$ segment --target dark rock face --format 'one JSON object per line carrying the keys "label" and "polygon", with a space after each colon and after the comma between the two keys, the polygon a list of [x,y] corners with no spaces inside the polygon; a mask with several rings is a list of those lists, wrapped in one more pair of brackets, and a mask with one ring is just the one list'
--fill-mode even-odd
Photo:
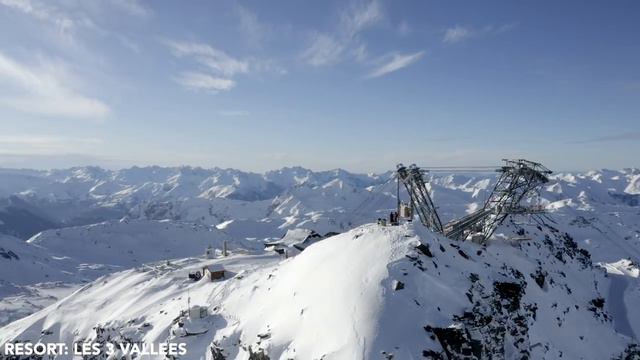
{"label": "dark rock face", "polygon": [[210,350],[211,358],[214,360],[226,360],[226,358],[223,353],[223,351],[221,348],[212,345],[209,349]]}
{"label": "dark rock face", "polygon": [[249,350],[249,360],[270,360],[269,356],[265,354],[263,350],[259,350],[258,352],[253,352],[250,348]]}
{"label": "dark rock face", "polygon": [[457,328],[434,328],[433,332],[440,343],[448,359],[479,359],[482,354],[482,346],[479,341],[471,339],[467,331]]}
{"label": "dark rock face", "polygon": [[605,299],[601,298],[592,299],[590,303],[596,308],[602,309],[604,307]]}
{"label": "dark rock face", "polygon": [[145,218],[152,220],[157,220],[168,219],[179,220],[179,217],[173,213],[174,204],[170,202],[155,202],[147,205],[144,210],[144,214]]}
{"label": "dark rock face", "polygon": [[585,269],[593,267],[590,254],[587,250],[579,248],[572,236],[566,233],[560,234],[556,228],[549,227],[553,234],[554,240],[552,238],[549,234],[546,234],[543,243],[546,246],[551,250],[555,258],[563,263],[567,263],[568,260],[575,260],[579,262],[584,270]]}
{"label": "dark rock face", "polygon": [[424,264],[422,260],[417,256],[406,255],[406,257],[410,260],[411,264],[422,271],[425,271]]}
{"label": "dark rock face", "polygon": [[14,260],[19,260],[19,256],[12,251],[10,250],[5,250],[4,248],[0,247],[0,257],[10,260],[16,259]]}
{"label": "dark rock face", "polygon": [[417,250],[423,254],[428,257],[433,257],[433,255],[428,244],[421,244],[417,246],[416,249]]}
{"label": "dark rock face", "polygon": [[500,300],[502,305],[504,305],[508,311],[517,311],[520,306],[520,300],[524,292],[523,286],[521,284],[505,282],[494,282],[494,294],[496,294]]}
{"label": "dark rock face", "polygon": [[630,344],[621,355],[621,356],[616,359],[625,360],[640,360],[640,345],[636,344]]}
{"label": "dark rock face", "polygon": [[[534,351],[537,355],[551,351],[548,344],[539,343],[531,347],[529,335],[530,328],[534,325],[538,316],[538,311],[551,311],[557,314],[557,326],[562,327],[569,311],[578,310],[586,305],[595,318],[603,322],[611,321],[606,309],[605,298],[599,295],[586,303],[576,303],[566,308],[558,309],[558,303],[551,304],[551,309],[540,310],[537,303],[527,303],[525,296],[530,285],[532,292],[539,294],[536,285],[545,292],[561,290],[570,296],[573,292],[568,283],[569,271],[596,271],[589,252],[580,248],[572,236],[545,223],[538,227],[539,233],[534,230],[532,235],[541,240],[528,243],[519,243],[515,245],[525,253],[536,257],[537,267],[526,276],[517,269],[504,264],[499,270],[500,278],[488,279],[475,273],[469,273],[470,286],[466,294],[470,306],[463,312],[452,317],[451,325],[443,327],[425,326],[424,328],[431,340],[439,343],[440,347],[424,349],[422,355],[427,359],[529,359]],[[619,359],[640,359],[640,346],[630,344],[625,351],[621,353]],[[599,281],[594,279],[593,294],[600,294]],[[454,243],[451,247],[461,250]],[[542,350],[531,350],[540,346]],[[562,358],[562,351],[556,354]]]}
{"label": "dark rock face", "polygon": [[588,309],[593,312],[595,316],[605,320],[606,322],[610,319],[608,314],[607,313],[604,308],[605,300],[604,298],[595,298],[590,301]]}
{"label": "dark rock face", "polygon": [[[527,283],[518,279],[513,282],[494,282],[492,291],[489,295],[484,287],[473,273],[470,278],[472,285],[467,294],[470,301],[474,304],[471,311],[466,311],[462,315],[453,317],[457,327],[439,328],[425,327],[426,331],[434,334],[440,344],[447,359],[505,359],[506,338],[509,338],[509,345],[512,349],[514,358],[523,359],[529,358],[529,319],[535,319],[536,306],[532,305],[523,305],[521,301]],[[433,359],[439,358],[426,350],[428,356]]]}
{"label": "dark rock face", "polygon": [[544,288],[546,277],[548,275],[546,271],[544,271],[540,268],[538,268],[535,273],[531,274],[531,276],[541,289],[545,289]]}
{"label": "dark rock face", "polygon": [[427,359],[434,360],[443,360],[445,359],[441,353],[436,352],[432,350],[425,350],[422,352],[422,356]]}

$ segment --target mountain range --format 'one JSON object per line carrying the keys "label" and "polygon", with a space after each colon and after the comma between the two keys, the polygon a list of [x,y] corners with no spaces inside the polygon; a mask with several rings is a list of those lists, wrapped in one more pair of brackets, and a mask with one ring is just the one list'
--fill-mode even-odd
{"label": "mountain range", "polygon": [[[541,189],[536,201],[548,211],[543,218],[514,217],[503,223],[487,246],[450,240],[427,230],[417,221],[396,226],[372,225],[395,209],[398,189],[392,174],[355,174],[342,170],[316,172],[296,166],[260,174],[228,169],[146,167],[113,171],[90,167],[50,171],[0,169],[0,281],[0,343],[19,340],[76,342],[79,338],[105,342],[106,337],[136,342],[188,342],[190,358],[229,359],[464,358],[639,358],[637,344],[640,325],[640,169],[555,173]],[[444,222],[464,215],[482,206],[496,181],[496,173],[433,173],[426,175],[432,197]],[[206,309],[208,316],[183,320],[194,336],[175,336],[176,319],[187,306],[187,300]],[[188,280],[188,274],[205,266],[225,268],[228,277],[218,282]],[[293,245],[303,243],[312,233],[318,236],[300,254]],[[279,242],[290,250],[288,258],[267,245]],[[216,256],[202,256],[208,248],[217,249]],[[221,256],[223,246],[231,255]]]}

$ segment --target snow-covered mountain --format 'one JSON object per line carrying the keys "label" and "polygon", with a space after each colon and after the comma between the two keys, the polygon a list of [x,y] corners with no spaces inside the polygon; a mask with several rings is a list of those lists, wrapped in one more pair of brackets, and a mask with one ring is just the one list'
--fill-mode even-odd
{"label": "snow-covered mountain", "polygon": [[[171,219],[209,225],[218,225],[230,220],[271,220],[272,228],[267,232],[264,226],[250,237],[279,237],[290,227],[315,227],[318,232],[343,231],[381,216],[395,206],[395,186],[389,173],[378,175],[353,174],[342,170],[315,172],[301,168],[285,168],[263,174],[249,173],[230,169],[172,168],[150,167],[110,171],[92,167],[53,171],[0,170],[0,232],[26,239],[40,231],[51,228],[89,224],[124,217],[158,220]],[[542,197],[547,200],[550,209],[562,212],[571,209],[599,213],[636,208],[640,201],[640,169],[626,169],[619,171],[604,170],[581,173],[563,173],[552,176],[552,182],[542,190]],[[490,191],[495,174],[476,174],[436,174],[432,176],[431,186],[442,217],[445,221],[478,207]]]}
{"label": "snow-covered mountain", "polygon": [[[186,343],[189,350],[184,359],[258,359],[342,359],[468,358],[605,359],[640,355],[633,338],[624,331],[640,331],[639,322],[626,322],[627,329],[617,329],[623,319],[628,320],[639,314],[623,313],[611,296],[616,295],[613,283],[604,270],[594,265],[587,252],[581,251],[570,236],[551,227],[540,230],[530,225],[526,231],[535,240],[517,245],[498,243],[484,249],[475,244],[455,242],[429,232],[418,225],[391,227],[366,225],[312,245],[297,257],[284,260],[274,255],[236,255],[219,259],[186,259],[164,268],[137,268],[102,277],[52,306],[1,329],[0,343],[14,339],[71,343],[80,339],[99,343],[109,341],[155,344],[167,342]],[[195,282],[186,277],[189,272],[211,265],[223,266],[228,276],[222,281],[212,282],[205,278]],[[187,295],[191,304],[203,306],[208,314],[185,318],[180,328],[180,312],[187,308]],[[629,308],[639,308],[640,298],[629,298]]]}
{"label": "snow-covered mountain", "polygon": [[[93,167],[83,167],[64,170],[42,171],[0,169],[0,232],[27,238],[46,228],[89,224],[128,216],[155,220],[172,219],[215,225],[230,219],[261,219],[266,217],[296,215],[287,222],[299,223],[315,218],[305,216],[299,212],[305,210],[324,210],[331,206],[330,210],[340,206],[355,206],[371,194],[366,188],[388,182],[389,175],[368,175],[352,174],[342,170],[315,172],[301,168],[286,168],[261,174],[251,173],[228,169],[207,169],[186,167],[174,168],[148,167],[110,171]],[[348,199],[342,199],[343,186],[354,192]],[[319,204],[312,199],[314,192],[326,198]],[[326,204],[337,200],[344,200],[342,204]]]}
{"label": "snow-covered mountain", "polygon": [[[389,173],[378,175],[353,174],[342,170],[317,172],[301,168],[286,168],[261,174],[222,169],[148,167],[111,171],[93,167],[51,171],[0,170],[0,232],[0,259],[0,325],[33,313],[0,329],[0,342],[21,339],[71,342],[81,338],[98,341],[108,334],[112,338],[151,342],[188,342],[190,351],[186,358],[268,358],[330,359],[355,358],[460,358],[461,354],[481,352],[485,358],[575,358],[596,359],[640,356],[634,346],[640,333],[640,169],[628,169],[555,174],[540,192],[539,202],[549,211],[544,224],[527,217],[514,218],[499,228],[488,247],[455,242],[424,230],[419,224],[388,227],[367,224],[387,215],[396,205],[396,185]],[[481,207],[495,181],[495,173],[433,173],[428,184],[444,222]],[[170,335],[181,309],[186,308],[186,288],[193,304],[205,305],[210,315],[202,319],[185,319],[186,326],[196,333],[207,330],[205,334],[177,338]],[[263,250],[265,242],[291,246],[311,232],[317,235],[344,233],[315,243],[291,260]],[[223,266],[230,276],[219,282],[192,282],[186,275],[206,265]],[[209,245],[219,250],[226,239],[232,256],[210,260],[201,256]]]}
{"label": "snow-covered mountain", "polygon": [[91,225],[50,230],[39,233],[27,241],[0,234],[0,324],[25,316],[53,302],[83,284],[106,274],[144,265],[150,262],[200,255],[209,247],[221,249],[225,240],[230,249],[235,249],[240,247],[244,249],[261,248],[260,244],[233,242],[227,235],[216,229],[195,224],[166,221],[132,220],[125,219]]}

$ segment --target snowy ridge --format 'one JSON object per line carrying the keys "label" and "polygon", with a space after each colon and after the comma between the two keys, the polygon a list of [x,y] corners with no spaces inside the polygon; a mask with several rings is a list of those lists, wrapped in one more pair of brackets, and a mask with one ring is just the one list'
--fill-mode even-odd
{"label": "snowy ridge", "polygon": [[[587,253],[579,251],[570,237],[552,228],[526,230],[539,241],[518,245],[496,244],[484,250],[472,243],[455,243],[416,226],[386,227],[367,225],[314,244],[297,257],[285,260],[275,256],[234,255],[216,260],[184,259],[154,271],[138,268],[104,277],[44,310],[0,329],[0,343],[16,339],[72,342],[81,339],[103,340],[95,328],[112,338],[151,343],[169,342],[187,342],[189,350],[186,359],[208,358],[245,359],[260,353],[271,359],[294,359],[410,358],[459,356],[470,351],[487,358],[528,356],[549,359],[569,358],[604,359],[632,353],[634,339],[615,331],[606,294],[610,283],[604,272],[593,266]],[[186,320],[187,331],[209,330],[203,334],[184,338],[171,335],[173,321],[186,306],[187,288],[193,304],[207,306],[209,314],[206,318]],[[229,277],[219,282],[188,280],[186,274],[204,264],[219,264],[229,271]],[[469,351],[460,342],[460,337],[479,346]]]}

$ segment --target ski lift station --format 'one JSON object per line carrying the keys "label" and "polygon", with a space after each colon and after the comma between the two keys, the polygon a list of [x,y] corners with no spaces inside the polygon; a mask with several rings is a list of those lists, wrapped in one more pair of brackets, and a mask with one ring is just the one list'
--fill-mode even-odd
{"label": "ski lift station", "polygon": [[[552,172],[541,164],[523,159],[503,159],[504,164],[496,170],[499,174],[496,184],[482,207],[471,213],[443,224],[428,189],[424,174],[431,171],[462,172],[487,171],[491,167],[445,167],[423,168],[414,165],[406,166],[398,163],[395,175],[397,186],[397,210],[395,214],[396,221],[400,218],[410,221],[416,214],[423,226],[454,240],[467,240],[479,243],[485,243],[504,220],[511,215],[521,215],[528,214],[534,217],[544,215],[544,208],[540,206],[530,206],[524,205],[526,201],[534,197],[541,186],[549,181],[548,177]],[[401,183],[406,190],[409,197],[408,202],[403,202],[400,196]]]}

